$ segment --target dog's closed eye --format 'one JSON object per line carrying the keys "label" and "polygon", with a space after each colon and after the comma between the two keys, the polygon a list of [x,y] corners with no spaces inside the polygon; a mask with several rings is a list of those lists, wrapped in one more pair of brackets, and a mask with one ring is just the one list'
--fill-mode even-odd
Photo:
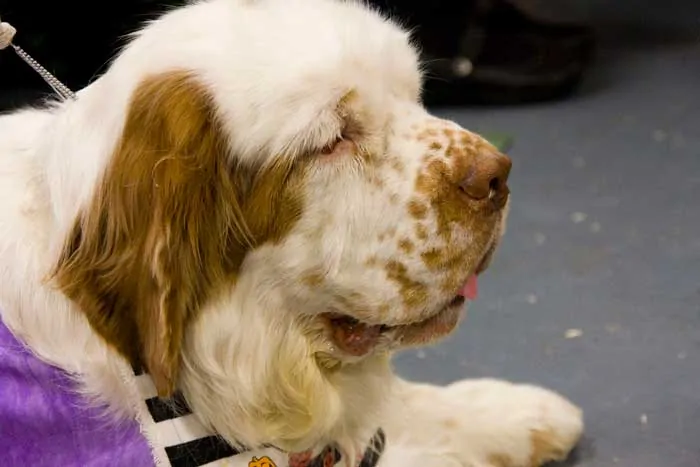
{"label": "dog's closed eye", "polygon": [[324,156],[332,156],[330,157],[339,156],[353,154],[355,150],[355,143],[351,140],[347,139],[340,135],[337,139],[328,144],[322,148],[321,153]]}

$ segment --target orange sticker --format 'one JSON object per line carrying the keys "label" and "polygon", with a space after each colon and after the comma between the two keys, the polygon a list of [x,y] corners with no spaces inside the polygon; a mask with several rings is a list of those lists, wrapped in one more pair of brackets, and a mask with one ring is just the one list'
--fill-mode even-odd
{"label": "orange sticker", "polygon": [[277,467],[273,460],[268,457],[269,456],[265,456],[261,458],[254,457],[250,462],[249,461],[248,467]]}

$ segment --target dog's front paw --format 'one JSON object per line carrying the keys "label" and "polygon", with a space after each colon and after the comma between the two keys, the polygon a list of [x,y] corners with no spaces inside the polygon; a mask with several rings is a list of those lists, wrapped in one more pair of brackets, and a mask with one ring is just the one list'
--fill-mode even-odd
{"label": "dog's front paw", "polygon": [[450,422],[455,425],[455,430],[463,439],[464,453],[463,463],[467,466],[512,467],[537,467],[547,462],[566,458],[579,440],[583,431],[583,417],[580,409],[556,393],[536,386],[518,385],[496,380],[464,380],[456,383],[446,388],[450,399],[462,407],[456,407]]}

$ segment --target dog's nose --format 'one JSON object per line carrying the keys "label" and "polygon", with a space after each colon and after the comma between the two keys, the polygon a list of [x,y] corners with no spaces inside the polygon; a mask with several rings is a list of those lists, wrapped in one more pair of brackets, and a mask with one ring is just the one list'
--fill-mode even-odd
{"label": "dog's nose", "polygon": [[498,152],[493,151],[478,155],[466,176],[459,184],[460,189],[471,198],[475,200],[482,200],[488,197],[499,208],[503,207],[507,200],[509,192],[507,181],[512,165],[511,159],[507,156]]}

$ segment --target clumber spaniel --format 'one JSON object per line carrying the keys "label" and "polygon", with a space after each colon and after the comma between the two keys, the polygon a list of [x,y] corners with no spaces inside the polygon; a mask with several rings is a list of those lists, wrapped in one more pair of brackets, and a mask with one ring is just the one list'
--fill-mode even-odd
{"label": "clumber spaniel", "polygon": [[[69,101],[13,112],[0,118],[0,303],[2,322],[40,359],[75,377],[81,396],[104,405],[112,416],[143,421],[142,406],[130,367],[144,367],[154,392],[163,398],[180,392],[203,429],[221,436],[229,445],[260,450],[237,465],[293,465],[295,456],[337,446],[337,465],[355,466],[378,429],[387,437],[377,464],[384,467],[533,466],[567,455],[583,432],[580,409],[546,389],[491,380],[463,381],[444,387],[407,382],[394,375],[390,361],[395,350],[433,343],[456,328],[466,300],[475,296],[476,276],[486,268],[504,229],[509,198],[507,182],[511,161],[478,135],[429,114],[420,103],[421,74],[416,52],[405,30],[359,3],[327,0],[205,0],[167,13],[135,34],[104,74]],[[156,461],[165,462],[157,435],[149,437]]]}

